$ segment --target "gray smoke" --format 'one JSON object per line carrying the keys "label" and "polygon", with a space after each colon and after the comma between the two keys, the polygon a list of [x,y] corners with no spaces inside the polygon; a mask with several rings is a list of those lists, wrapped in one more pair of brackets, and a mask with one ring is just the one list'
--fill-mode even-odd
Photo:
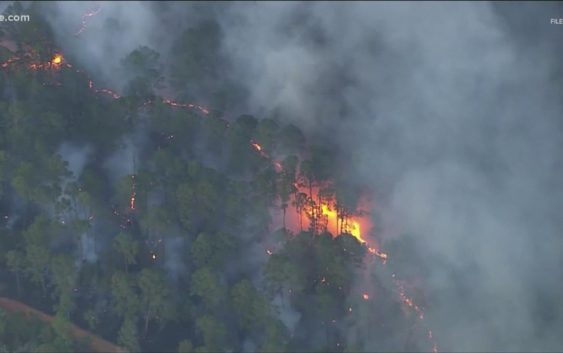
{"label": "gray smoke", "polygon": [[[550,17],[563,17],[559,4],[531,3],[502,4],[478,3],[334,3],[330,2],[298,3],[265,2],[210,5],[205,16],[216,14],[224,33],[222,48],[232,65],[229,78],[243,84],[250,94],[240,105],[260,117],[277,110],[285,120],[296,124],[320,139],[329,137],[346,152],[350,177],[376,189],[384,243],[411,235],[422,267],[429,270],[424,286],[430,297],[425,315],[443,351],[555,351],[563,348],[560,330],[563,324],[561,235],[563,202],[561,100],[561,27],[549,24]],[[100,19],[93,21],[80,40],[60,41],[86,65],[109,80],[120,78],[117,68],[122,57],[141,44],[165,53],[174,34],[196,22],[192,5],[168,4],[168,14],[180,24],[175,33],[157,19],[151,3],[104,3]],[[52,20],[60,27],[60,38],[79,22],[80,12],[91,6],[61,1]]]}
{"label": "gray smoke", "polygon": [[560,90],[560,28],[549,25],[549,19],[561,13],[554,5],[520,4],[509,9],[487,3],[415,3],[294,3],[234,4],[227,19],[220,19],[225,27],[225,47],[239,68],[234,74],[250,88],[249,107],[258,112],[280,107],[286,118],[322,136],[330,136],[348,153],[351,163],[349,176],[374,186],[380,197],[377,203],[385,212],[383,228],[392,237],[413,233],[424,266],[429,268],[428,290],[432,297],[426,314],[443,349],[461,351],[559,350],[563,344],[557,332],[563,323],[558,298],[562,288],[555,280],[561,277],[561,217],[556,213],[562,206],[561,156],[562,143]]}
{"label": "gray smoke", "polygon": [[87,146],[79,146],[66,142],[62,143],[57,152],[61,157],[64,161],[68,163],[67,168],[72,174],[70,178],[71,180],[75,180],[79,178],[81,174],[84,167],[88,161],[88,157],[92,152],[91,147]]}

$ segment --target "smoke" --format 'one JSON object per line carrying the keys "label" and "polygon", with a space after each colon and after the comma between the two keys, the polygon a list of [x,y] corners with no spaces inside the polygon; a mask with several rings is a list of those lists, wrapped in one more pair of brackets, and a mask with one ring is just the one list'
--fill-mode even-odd
{"label": "smoke", "polygon": [[[90,73],[100,81],[110,83],[115,89],[122,89],[124,85],[123,74],[113,75],[122,71],[120,65],[123,58],[133,50],[142,45],[150,46],[155,43],[165,43],[158,36],[158,19],[152,16],[151,3],[137,2],[126,3],[108,2],[75,2],[71,1],[45,5],[47,18],[55,25],[53,26],[57,41],[68,57],[75,57],[79,59],[80,63],[88,68]],[[78,35],[75,34],[81,29],[82,14],[100,9],[96,15],[85,19],[88,29]]]}
{"label": "smoke", "polygon": [[143,131],[138,129],[133,132],[122,137],[119,142],[118,147],[115,151],[108,156],[104,162],[104,166],[108,172],[110,176],[114,181],[125,176],[137,173],[137,161],[139,161],[142,147],[146,142],[146,137]]}
{"label": "smoke", "polygon": [[[80,15],[92,4],[58,2],[51,18],[63,48],[109,82],[123,84],[119,69],[120,59],[141,44],[166,54],[180,28],[196,24],[198,18],[214,16],[223,29],[221,48],[231,67],[229,79],[244,85],[249,97],[239,105],[260,117],[275,111],[285,120],[303,128],[320,141],[328,138],[346,152],[349,178],[377,189],[377,204],[381,214],[383,245],[411,234],[421,267],[426,269],[425,288],[429,298],[426,317],[443,351],[536,351],[561,350],[563,342],[558,330],[563,324],[561,268],[563,186],[561,150],[563,146],[560,103],[561,53],[560,27],[548,24],[550,17],[563,17],[559,4],[519,3],[509,6],[484,3],[285,3],[277,2],[220,4],[193,11],[193,5],[169,3],[163,11],[152,11],[158,5],[151,3],[104,3],[102,10],[79,41],[67,35],[79,26]],[[119,165],[130,158],[127,152],[116,160]],[[281,319],[290,327],[300,318]],[[168,21],[162,21],[161,14],[170,16]]]}
{"label": "smoke", "polygon": [[220,19],[225,28],[225,48],[238,68],[233,74],[250,89],[249,107],[255,111],[282,110],[282,116],[322,138],[328,136],[350,154],[349,176],[378,189],[380,208],[386,209],[383,229],[399,229],[395,237],[412,233],[419,253],[425,254],[420,265],[429,269],[427,289],[431,296],[427,316],[443,349],[461,351],[558,350],[562,343],[557,332],[562,323],[561,306],[552,294],[563,289],[553,281],[560,276],[561,217],[555,212],[562,207],[561,146],[559,83],[561,43],[556,42],[558,27],[549,27],[549,18],[561,14],[554,5],[523,4],[509,9],[487,3],[414,4],[410,3],[311,3],[266,3],[233,5],[229,17]]}
{"label": "smoke", "polygon": [[77,146],[67,142],[64,143],[62,143],[57,152],[61,157],[64,161],[68,163],[67,168],[72,174],[71,179],[75,180],[80,177],[82,171],[88,160],[89,155],[92,153],[90,146]]}
{"label": "smoke", "polygon": [[278,314],[281,321],[287,328],[292,336],[302,315],[299,312],[292,308],[288,295],[282,296],[281,294],[277,294],[273,299],[272,304]]}
{"label": "smoke", "polygon": [[188,268],[182,260],[182,252],[185,251],[185,239],[182,237],[170,237],[165,240],[165,259],[164,266],[169,274],[175,279],[177,279],[181,276],[186,275]]}
{"label": "smoke", "polygon": [[[182,29],[199,22],[206,16],[209,6],[204,7],[200,4],[185,4],[145,2],[79,1],[67,1],[42,4],[44,14],[53,26],[57,42],[69,58],[74,58],[88,69],[89,73],[96,78],[96,82],[102,82],[121,92],[130,78],[123,69],[122,60],[132,51],[142,46],[146,46],[155,50],[163,57],[165,61],[169,60],[169,53],[175,39],[174,33],[180,33]],[[97,12],[94,16],[85,18],[86,28],[82,33],[76,34],[82,27],[82,16],[90,12]]]}
{"label": "smoke", "polygon": [[98,255],[96,250],[96,246],[95,235],[90,235],[86,233],[82,234],[80,239],[81,243],[81,250],[83,255],[83,259],[89,263],[94,263],[98,260]]}

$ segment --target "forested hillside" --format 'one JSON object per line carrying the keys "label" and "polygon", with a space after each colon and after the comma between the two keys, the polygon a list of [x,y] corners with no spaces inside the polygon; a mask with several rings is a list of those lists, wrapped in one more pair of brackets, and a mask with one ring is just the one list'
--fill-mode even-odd
{"label": "forested hillside", "polygon": [[[174,60],[165,68],[159,52],[143,45],[122,58],[121,73],[127,80],[120,92],[98,81],[77,58],[64,54],[35,3],[26,9],[34,17],[31,23],[2,25],[0,36],[0,296],[12,298],[55,317],[52,324],[23,324],[24,318],[6,310],[0,311],[0,351],[89,351],[88,345],[71,333],[71,323],[131,351],[203,352],[208,351],[297,351],[426,350],[437,349],[421,308],[426,298],[411,288],[411,295],[418,295],[416,303],[406,293],[406,283],[396,277],[393,257],[377,241],[377,212],[373,189],[347,179],[349,155],[326,140],[311,137],[279,115],[230,114],[229,107],[244,93],[235,81],[222,81],[221,55],[217,44],[219,27],[207,21],[178,34],[170,51]],[[5,11],[22,12],[22,6],[17,2]],[[83,24],[93,19],[95,15],[82,17]]]}

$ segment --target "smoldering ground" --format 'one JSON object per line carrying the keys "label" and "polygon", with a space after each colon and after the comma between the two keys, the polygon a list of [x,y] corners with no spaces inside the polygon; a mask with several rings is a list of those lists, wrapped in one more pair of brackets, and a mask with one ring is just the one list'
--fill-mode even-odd
{"label": "smoldering ground", "polygon": [[[231,68],[229,78],[242,84],[248,94],[237,104],[260,117],[276,111],[279,117],[303,127],[320,141],[328,138],[346,152],[350,178],[371,185],[377,192],[383,243],[411,234],[422,266],[428,269],[424,286],[430,298],[425,314],[443,350],[468,351],[561,350],[563,343],[558,331],[562,323],[561,284],[561,219],[559,213],[563,206],[561,101],[561,28],[549,24],[549,17],[561,17],[561,8],[554,4],[520,3],[511,6],[487,3],[264,3],[213,4],[203,10],[179,3],[169,4],[169,16],[186,28],[197,23],[198,12],[216,20],[222,28],[221,49]],[[73,41],[74,55],[108,79],[120,77],[116,69],[123,56],[141,44],[166,52],[175,33],[161,28],[149,3],[103,3],[105,15],[126,27],[123,31],[108,30],[108,18],[91,26],[83,41]],[[55,28],[76,21],[78,4],[63,2],[56,5]]]}

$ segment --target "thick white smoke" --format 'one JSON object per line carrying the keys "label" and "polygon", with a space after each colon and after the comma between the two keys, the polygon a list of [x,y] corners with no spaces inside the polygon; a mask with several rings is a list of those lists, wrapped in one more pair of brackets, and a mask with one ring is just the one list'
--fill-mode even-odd
{"label": "thick white smoke", "polygon": [[[239,104],[260,115],[278,107],[282,117],[321,137],[329,137],[348,153],[350,178],[372,185],[378,193],[384,233],[396,239],[410,233],[429,275],[426,284],[431,300],[425,313],[443,350],[468,351],[561,350],[560,328],[563,323],[561,300],[561,211],[563,204],[561,102],[561,28],[549,24],[549,17],[562,17],[560,8],[553,4],[519,3],[511,7],[483,2],[427,3],[295,3],[267,2],[223,4],[208,11],[223,27],[222,49],[232,65],[231,78],[245,85],[250,99]],[[121,78],[118,68],[121,58],[139,45],[147,45],[165,53],[174,34],[155,17],[151,3],[104,3],[100,19],[93,21],[81,40],[62,38],[79,25],[80,14],[93,4],[61,2],[52,16],[62,43],[76,56],[108,81]],[[190,6],[169,3],[171,18],[185,26],[191,26]]]}

